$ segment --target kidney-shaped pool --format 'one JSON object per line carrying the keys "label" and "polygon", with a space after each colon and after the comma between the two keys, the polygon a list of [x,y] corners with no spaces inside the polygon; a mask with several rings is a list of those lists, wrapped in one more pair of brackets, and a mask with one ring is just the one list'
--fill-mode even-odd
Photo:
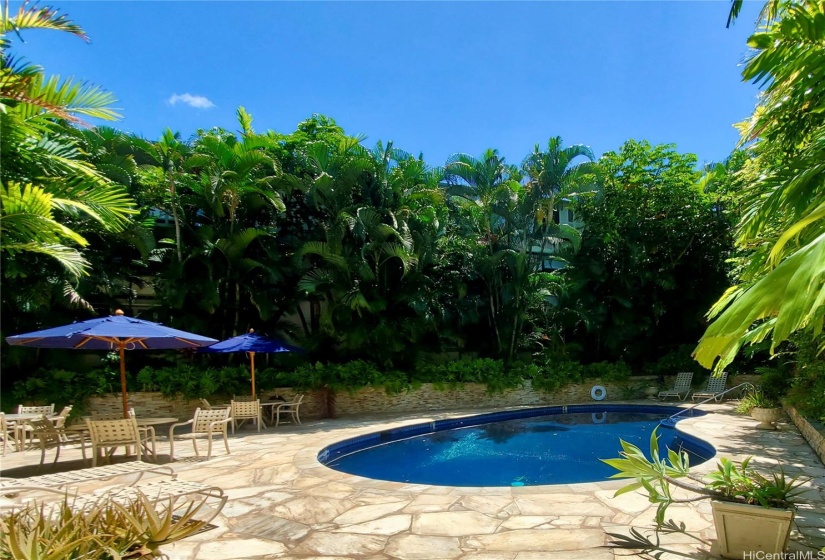
{"label": "kidney-shaped pool", "polygon": [[[486,414],[414,425],[369,434],[345,440],[326,447],[318,455],[319,462],[333,469],[379,480],[451,486],[515,486],[593,482],[607,479],[617,471],[598,460],[619,456],[621,438],[647,451],[652,430],[663,420],[684,409],[668,406],[599,404],[546,407]],[[666,447],[687,452],[692,465],[702,463],[715,455],[715,449],[707,442],[678,432],[665,423],[660,430],[660,451]],[[683,413],[680,417],[705,414],[696,410]]]}

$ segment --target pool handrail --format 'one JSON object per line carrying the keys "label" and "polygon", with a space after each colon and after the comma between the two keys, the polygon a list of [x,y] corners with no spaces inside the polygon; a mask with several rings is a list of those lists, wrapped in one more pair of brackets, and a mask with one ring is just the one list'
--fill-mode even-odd
{"label": "pool handrail", "polygon": [[752,390],[755,390],[753,383],[747,382],[743,382],[736,386],[716,394],[691,406],[687,408],[682,409],[678,412],[661,421],[661,425],[671,426],[674,424],[673,420],[678,416],[692,410],[700,405],[719,398],[721,396],[741,388],[748,387]]}

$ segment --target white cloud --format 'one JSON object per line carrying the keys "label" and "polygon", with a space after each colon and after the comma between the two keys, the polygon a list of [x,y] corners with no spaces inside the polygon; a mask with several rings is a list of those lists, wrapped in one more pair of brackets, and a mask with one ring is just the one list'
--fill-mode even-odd
{"label": "white cloud", "polygon": [[167,100],[172,106],[180,102],[184,103],[192,107],[202,109],[206,109],[214,107],[214,103],[205,96],[194,95],[187,93],[182,94],[174,94]]}

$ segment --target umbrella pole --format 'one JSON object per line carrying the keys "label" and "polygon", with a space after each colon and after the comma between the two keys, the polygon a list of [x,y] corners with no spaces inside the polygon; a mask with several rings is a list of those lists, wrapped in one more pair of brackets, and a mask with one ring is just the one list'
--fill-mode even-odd
{"label": "umbrella pole", "polygon": [[126,374],[125,365],[125,345],[119,345],[120,367],[122,397],[123,417],[128,419],[129,417],[127,394]]}
{"label": "umbrella pole", "polygon": [[256,395],[255,384],[255,365],[254,360],[255,352],[249,352],[250,357],[251,371],[251,379],[252,397],[254,400]]}

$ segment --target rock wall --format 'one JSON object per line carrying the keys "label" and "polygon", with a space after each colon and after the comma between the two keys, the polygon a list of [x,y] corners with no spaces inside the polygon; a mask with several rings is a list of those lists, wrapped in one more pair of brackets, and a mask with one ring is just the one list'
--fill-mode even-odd
{"label": "rock wall", "polygon": [[802,416],[798,412],[794,407],[785,407],[785,410],[800,432],[825,465],[825,434],[822,433]]}
{"label": "rock wall", "polygon": [[[467,383],[451,387],[427,383],[399,394],[389,394],[382,388],[366,387],[351,391],[340,391],[331,396],[324,391],[311,391],[306,393],[301,410],[301,418],[320,418],[329,416],[331,412],[340,417],[359,415],[476,408],[503,408],[521,406],[537,406],[593,402],[590,393],[593,386],[602,385],[606,391],[605,401],[631,400],[643,397],[641,390],[647,385],[656,386],[655,376],[638,376],[622,382],[602,382],[590,379],[587,383],[571,384],[547,393],[533,390],[529,380],[521,387],[490,395],[483,384]],[[139,416],[191,418],[195,409],[201,405],[197,400],[166,399],[159,393],[137,392],[129,394],[129,400]],[[89,409],[98,413],[117,414],[121,409],[120,394],[95,397],[91,399]],[[269,402],[276,394],[289,401],[296,392],[291,387],[260,392],[261,402]],[[758,376],[738,376],[728,384],[729,388],[745,381],[758,382]],[[212,405],[228,403],[230,398],[217,396],[209,400]],[[667,380],[663,387],[670,388],[676,378]],[[335,409],[329,410],[330,403]]]}

